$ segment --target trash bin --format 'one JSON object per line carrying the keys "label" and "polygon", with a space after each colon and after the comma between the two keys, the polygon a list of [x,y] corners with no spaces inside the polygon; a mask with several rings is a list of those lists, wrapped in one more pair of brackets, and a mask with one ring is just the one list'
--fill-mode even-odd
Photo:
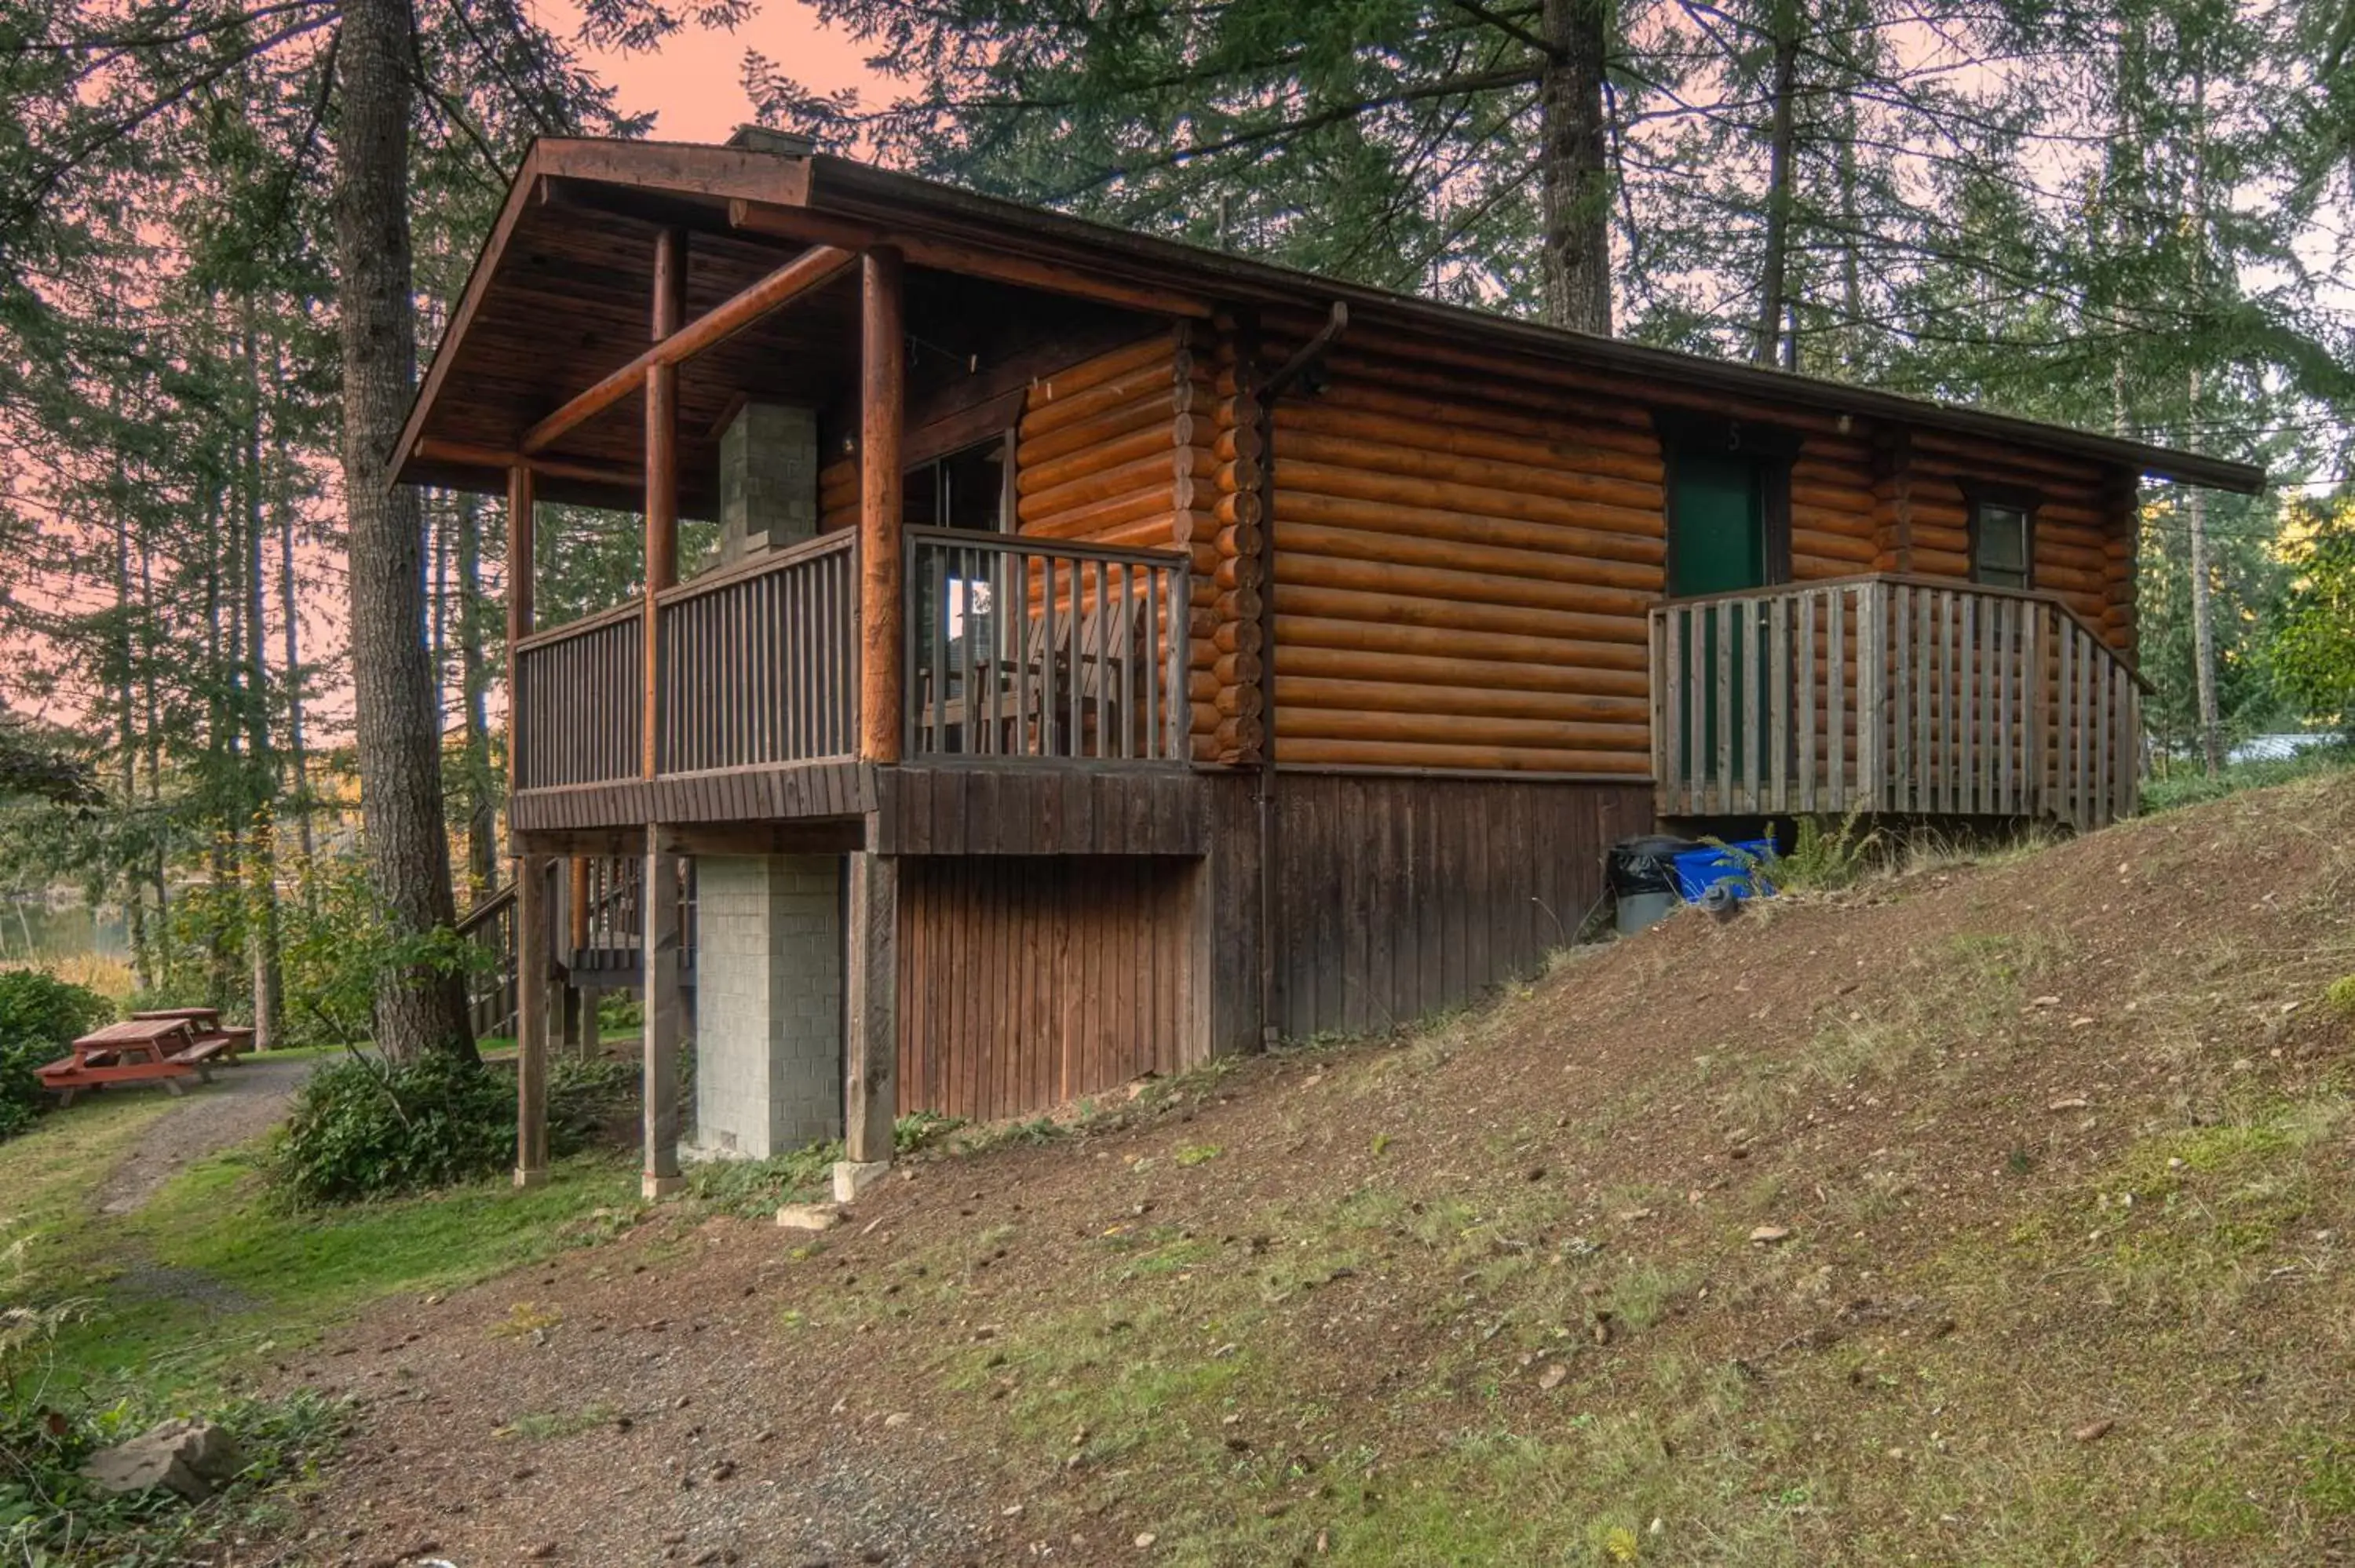
{"label": "trash bin", "polygon": [[1697,848],[1695,842],[1670,835],[1646,835],[1620,841],[1612,846],[1606,854],[1606,885],[1614,900],[1616,930],[1622,935],[1632,935],[1650,927],[1671,914],[1678,902],[1675,857]]}
{"label": "trash bin", "polygon": [[1775,859],[1775,848],[1772,838],[1736,842],[1722,845],[1708,844],[1689,846],[1671,858],[1676,890],[1689,902],[1700,902],[1714,887],[1724,886],[1732,898],[1745,898],[1756,892],[1771,895],[1774,890],[1764,870]]}

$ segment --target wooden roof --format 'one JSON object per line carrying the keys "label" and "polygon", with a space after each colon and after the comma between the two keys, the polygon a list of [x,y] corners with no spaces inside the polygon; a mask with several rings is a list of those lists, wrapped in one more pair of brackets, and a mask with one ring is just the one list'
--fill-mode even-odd
{"label": "wooden roof", "polygon": [[[1353,285],[1005,202],[837,157],[696,144],[549,138],[530,148],[422,384],[393,459],[400,481],[496,491],[522,430],[645,349],[650,339],[653,233],[670,224],[689,230],[689,321],[814,244],[899,243],[909,252],[907,329],[920,349],[910,396],[921,397],[928,352],[936,376],[973,370],[1055,330],[1102,332],[1119,316],[1203,315],[1214,304],[1350,309],[1354,331],[1369,322],[1732,397],[1970,434],[2242,493],[2264,483],[2261,468],[2075,429],[1606,338]],[[741,396],[826,408],[856,388],[857,274],[851,271],[685,365],[680,374],[682,509],[709,513],[719,428]],[[643,445],[643,397],[633,396],[569,434],[540,457],[542,495],[632,507]]]}

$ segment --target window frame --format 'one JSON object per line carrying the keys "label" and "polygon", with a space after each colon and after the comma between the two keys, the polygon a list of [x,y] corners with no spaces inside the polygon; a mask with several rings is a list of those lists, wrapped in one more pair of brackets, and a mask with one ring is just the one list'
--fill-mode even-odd
{"label": "window frame", "polygon": [[[2033,488],[1972,480],[1959,482],[1966,505],[1966,545],[1968,580],[1975,584],[2022,592],[2037,592],[2037,514],[2041,503],[2041,493]],[[2020,518],[2021,580],[2018,585],[1990,582],[1983,575],[1981,554],[1987,510],[1999,508],[2018,513]]]}

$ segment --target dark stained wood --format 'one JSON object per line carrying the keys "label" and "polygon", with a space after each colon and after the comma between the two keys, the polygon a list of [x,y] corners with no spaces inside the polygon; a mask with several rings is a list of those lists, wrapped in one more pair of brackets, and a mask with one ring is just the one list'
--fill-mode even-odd
{"label": "dark stained wood", "polygon": [[1204,1060],[1203,1033],[1195,1024],[1189,934],[1195,924],[1193,863],[1166,857],[1088,858],[993,855],[902,860],[899,872],[899,1107],[986,1119],[1017,1115],[1120,1086],[1146,1072],[1170,1074]]}
{"label": "dark stained wood", "polygon": [[915,855],[1028,854],[1137,855],[1199,855],[1210,842],[1207,803],[1211,781],[1200,773],[1177,769],[1085,769],[1046,765],[975,765],[937,767],[902,766],[874,770],[873,841],[879,853]]}
{"label": "dark stained wood", "polygon": [[900,249],[911,265],[959,273],[1156,314],[1208,318],[1213,311],[1201,294],[1171,288],[1127,282],[1101,273],[1032,259],[993,247],[930,238],[902,228],[887,228],[815,212],[806,207],[740,201],[730,204],[730,221],[737,228],[811,243],[861,249],[887,242]]}
{"label": "dark stained wood", "polygon": [[892,1158],[894,1120],[897,1117],[900,1033],[897,969],[899,954],[899,862],[892,857],[863,853],[849,856],[846,929],[846,1153],[851,1162],[885,1161]]}
{"label": "dark stained wood", "polygon": [[[1489,987],[1532,974],[1549,951],[1563,944],[1601,894],[1603,853],[1613,841],[1648,830],[1653,820],[1647,786],[1306,771],[1277,772],[1277,830],[1284,842],[1273,928],[1278,977],[1278,1031],[1285,1038],[1400,1027],[1436,1011],[1471,1001]],[[1248,816],[1239,807],[1220,813],[1221,837],[1209,852],[1216,862]],[[1223,987],[1231,960],[1216,958]]]}
{"label": "dark stained wood", "polygon": [[521,705],[512,694],[519,692],[517,647],[533,630],[534,614],[535,503],[532,472],[518,465],[508,470],[507,511],[507,549],[508,573],[506,615],[506,686],[511,696],[506,721],[508,756],[512,759],[520,756]]}
{"label": "dark stained wood", "polygon": [[[649,387],[654,370],[677,367],[748,328],[759,319],[824,286],[856,261],[851,252],[819,247],[792,260],[684,326],[675,326],[659,336],[654,346],[599,380],[522,433],[516,446],[526,455],[540,453],[575,428],[644,387]],[[684,311],[684,280],[665,278],[658,255],[656,286],[658,298],[666,288],[676,290],[679,309]],[[666,228],[663,236],[682,235],[681,229]]]}
{"label": "dark stained wood", "polygon": [[905,369],[901,261],[897,251],[882,247],[863,257],[860,396],[859,755],[874,762],[893,763],[900,757],[902,673],[901,446],[904,430]]}
{"label": "dark stained wood", "polygon": [[[659,769],[661,651],[659,604],[662,591],[676,583],[677,567],[677,530],[678,509],[677,366],[657,364],[645,369],[644,566],[645,598],[641,652],[642,774],[651,779]],[[686,239],[682,230],[662,229],[655,238],[651,334],[657,343],[677,331],[685,309],[687,273]]]}
{"label": "dark stained wood", "polygon": [[516,1007],[517,1046],[517,1148],[513,1180],[517,1188],[540,1186],[547,1181],[549,1152],[548,1113],[549,1056],[548,979],[550,973],[549,923],[546,895],[549,862],[527,855],[516,862]]}

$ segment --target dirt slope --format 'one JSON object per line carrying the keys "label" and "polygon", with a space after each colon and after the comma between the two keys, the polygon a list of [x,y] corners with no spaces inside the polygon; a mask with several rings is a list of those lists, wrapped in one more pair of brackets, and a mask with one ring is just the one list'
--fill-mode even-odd
{"label": "dirt slope", "polygon": [[2355,1563],[2355,1294],[2349,1289],[2351,1028],[2321,998],[2355,963],[2355,784],[2338,780],[2222,802],[2002,863],[1923,872],[1841,897],[1783,901],[1725,926],[1691,915],[1640,939],[1569,959],[1529,990],[1403,1039],[1255,1060],[1051,1142],[922,1160],[816,1243],[751,1222],[657,1213],[625,1239],[439,1303],[385,1311],[286,1376],[367,1394],[361,1439],[304,1525],[297,1556],[322,1562],[590,1563]]}

